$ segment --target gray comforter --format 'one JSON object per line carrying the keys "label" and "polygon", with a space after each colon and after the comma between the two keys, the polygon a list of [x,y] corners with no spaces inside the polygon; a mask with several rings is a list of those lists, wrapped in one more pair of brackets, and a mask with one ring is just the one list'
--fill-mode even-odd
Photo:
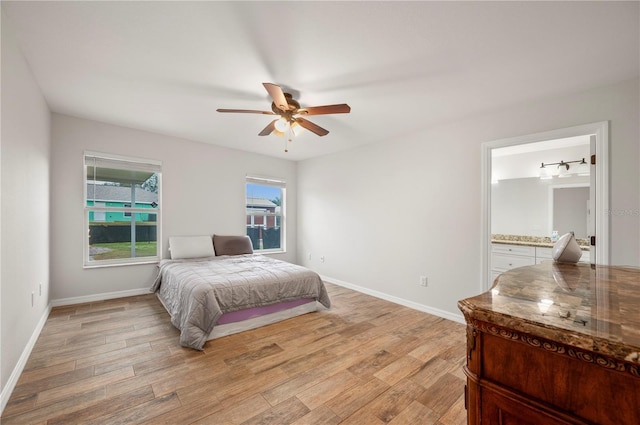
{"label": "gray comforter", "polygon": [[249,308],[304,298],[314,299],[329,309],[330,300],[323,282],[315,272],[303,267],[257,254],[235,255],[192,260],[162,260],[159,265],[159,272],[151,289],[159,295],[171,316],[171,323],[181,331],[180,341],[181,345],[201,350],[216,322],[223,313]]}

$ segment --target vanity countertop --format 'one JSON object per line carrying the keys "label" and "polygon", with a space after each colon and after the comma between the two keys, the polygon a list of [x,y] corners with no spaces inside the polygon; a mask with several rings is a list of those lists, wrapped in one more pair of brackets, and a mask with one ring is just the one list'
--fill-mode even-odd
{"label": "vanity countertop", "polygon": [[[492,234],[492,243],[501,244],[506,244],[526,246],[541,247],[553,248],[554,244],[549,237],[524,236],[518,235]],[[590,248],[588,239],[576,239],[582,250],[587,252]]]}
{"label": "vanity countertop", "polygon": [[502,274],[496,279],[491,290],[478,296],[459,301],[458,305],[468,323],[475,320],[503,327],[595,353],[629,364],[640,364],[640,268],[616,266],[597,266],[586,264],[563,264],[547,261],[540,264],[516,268]]}

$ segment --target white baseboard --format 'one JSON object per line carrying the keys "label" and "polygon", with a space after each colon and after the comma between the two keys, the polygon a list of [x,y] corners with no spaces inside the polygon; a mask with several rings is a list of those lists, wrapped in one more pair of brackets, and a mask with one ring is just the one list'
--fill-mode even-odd
{"label": "white baseboard", "polygon": [[54,307],[93,302],[126,297],[148,294],[151,293],[150,287],[142,288],[121,291],[74,297],[51,300],[51,306]]}
{"label": "white baseboard", "polygon": [[51,311],[52,306],[50,303],[45,310],[24,349],[6,384],[3,388],[0,394],[0,415],[1,415],[17,383],[19,378],[22,373],[32,351]]}
{"label": "white baseboard", "polygon": [[393,296],[377,291],[325,276],[321,276],[322,280],[340,286],[382,299],[420,311],[463,324],[466,323],[462,314],[454,314],[447,311],[406,300],[398,297]]}

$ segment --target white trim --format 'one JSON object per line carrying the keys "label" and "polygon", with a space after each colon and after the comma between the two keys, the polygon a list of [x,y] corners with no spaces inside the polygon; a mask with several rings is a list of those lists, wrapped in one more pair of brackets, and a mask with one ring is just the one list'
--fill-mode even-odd
{"label": "white trim", "polygon": [[[157,262],[161,259],[162,245],[162,161],[88,151],[84,151],[83,156],[83,186],[84,195],[83,206],[84,222],[83,239],[83,268],[94,268],[103,266],[145,264],[152,262]],[[156,255],[149,257],[135,257],[107,260],[90,260],[89,247],[89,216],[91,211],[119,212],[137,214],[156,214]],[[87,173],[87,158],[94,160],[94,166],[103,159],[102,166],[119,169],[136,171],[145,170],[156,174],[158,187],[158,204],[156,208],[136,208],[135,191],[132,185],[132,202],[128,203],[134,208],[116,207],[97,207],[87,205],[89,194],[87,190],[89,183]],[[133,218],[129,220],[134,232],[133,225],[137,222]]]}
{"label": "white trim", "polygon": [[84,296],[56,299],[51,301],[51,307],[63,306],[107,300],[112,299],[143,295],[151,293],[150,287],[142,288],[121,291],[104,293]]}
{"label": "white trim", "polygon": [[126,156],[115,154],[111,154],[102,152],[92,151],[84,151],[84,157],[86,162],[87,157],[96,160],[103,160],[110,165],[114,163],[128,162],[128,163],[148,165],[157,168],[162,166],[162,160],[157,160],[130,156]]}
{"label": "white trim", "polygon": [[271,186],[278,187],[286,187],[286,180],[282,178],[270,177],[261,176],[246,174],[246,183]]}
{"label": "white trim", "polygon": [[122,259],[106,260],[100,260],[100,263],[96,264],[91,263],[88,265],[84,265],[82,269],[94,269],[112,267],[118,267],[140,265],[157,264],[161,261],[161,257],[135,257],[140,261],[135,261],[123,262]]}
{"label": "white trim", "polygon": [[595,168],[596,190],[596,203],[595,207],[596,233],[598,240],[596,252],[596,264],[608,265],[610,261],[609,254],[609,139],[609,125],[608,121],[592,123],[533,134],[503,139],[482,143],[481,148],[481,266],[481,287],[482,291],[488,290],[490,281],[489,275],[491,268],[490,262],[491,242],[490,232],[491,224],[490,206],[491,202],[491,188],[490,175],[492,167],[491,160],[491,150],[496,148],[585,135],[596,135],[595,155],[597,164]]}
{"label": "white trim", "polygon": [[20,357],[0,395],[0,415],[2,414],[19,379],[42,330],[46,322],[51,311],[52,305],[50,303],[45,310],[34,330]]}
{"label": "white trim", "polygon": [[377,291],[325,276],[321,275],[321,279],[326,282],[340,286],[378,298],[416,310],[430,314],[462,324],[466,323],[462,314],[456,314],[443,310],[413,302]]}

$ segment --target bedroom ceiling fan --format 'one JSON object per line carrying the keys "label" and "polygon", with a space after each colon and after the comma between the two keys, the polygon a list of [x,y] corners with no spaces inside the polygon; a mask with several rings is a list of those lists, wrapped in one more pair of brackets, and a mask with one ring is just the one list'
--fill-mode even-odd
{"label": "bedroom ceiling fan", "polygon": [[292,141],[293,137],[300,128],[300,127],[308,130],[319,136],[323,136],[328,135],[329,131],[304,118],[304,116],[320,115],[344,113],[349,113],[351,109],[349,105],[345,104],[339,104],[301,108],[299,102],[293,98],[291,94],[283,92],[281,87],[272,83],[263,83],[263,85],[273,100],[271,104],[271,111],[235,109],[225,109],[219,108],[216,112],[229,113],[246,113],[272,115],[280,115],[280,117],[270,122],[258,135],[262,136],[266,136],[272,133],[282,136],[288,133],[288,141]]}

